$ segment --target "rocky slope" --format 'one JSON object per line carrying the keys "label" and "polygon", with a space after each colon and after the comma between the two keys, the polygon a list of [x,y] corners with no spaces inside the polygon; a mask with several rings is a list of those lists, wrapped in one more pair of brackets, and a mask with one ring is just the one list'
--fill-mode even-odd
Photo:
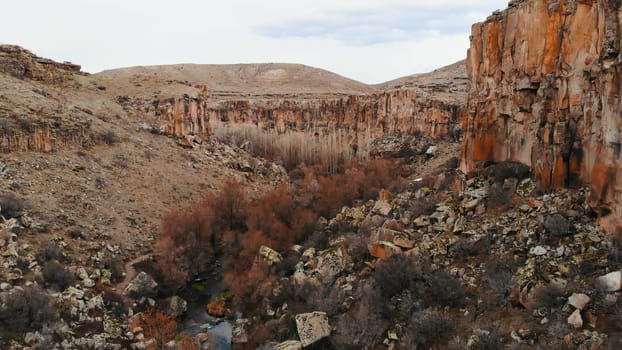
{"label": "rocky slope", "polygon": [[618,173],[620,166],[620,70],[621,64],[620,47],[622,24],[620,2],[603,0],[583,1],[566,0],[559,1],[531,0],[527,1],[511,1],[507,10],[493,14],[486,22],[473,25],[471,45],[467,60],[469,83],[468,111],[465,142],[462,152],[462,170],[473,171],[479,162],[514,160],[529,165],[538,184],[546,189],[586,183],[590,185],[590,203],[603,214],[613,213],[603,223],[612,232],[622,227],[619,219],[622,213],[622,180]]}

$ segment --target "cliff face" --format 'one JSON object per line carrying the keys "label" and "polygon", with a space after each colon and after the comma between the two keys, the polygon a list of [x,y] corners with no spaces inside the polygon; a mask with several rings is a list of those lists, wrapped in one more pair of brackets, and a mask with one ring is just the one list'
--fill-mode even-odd
{"label": "cliff face", "polygon": [[462,157],[462,169],[468,172],[473,170],[479,162],[514,160],[531,166],[536,180],[543,188],[554,188],[588,182],[591,187],[591,204],[605,212],[612,210],[618,218],[622,213],[622,177],[616,175],[622,166],[620,129],[622,125],[620,96],[622,68],[620,54],[622,16],[620,1],[609,0],[511,1],[509,9],[491,16],[486,22],[473,25],[471,44],[467,60],[467,72],[469,80],[466,129]]}
{"label": "cliff face", "polygon": [[459,104],[440,101],[418,96],[414,90],[396,90],[391,92],[331,99],[279,99],[258,101],[254,100],[230,100],[215,103],[190,97],[168,99],[156,101],[153,111],[155,115],[165,122],[164,129],[167,134],[182,136],[186,134],[204,135],[210,132],[212,126],[223,124],[233,125],[242,124],[257,125],[283,133],[289,131],[329,132],[338,129],[343,129],[353,132],[352,136],[368,138],[378,137],[386,133],[419,133],[437,138],[449,136],[458,124],[462,110]]}

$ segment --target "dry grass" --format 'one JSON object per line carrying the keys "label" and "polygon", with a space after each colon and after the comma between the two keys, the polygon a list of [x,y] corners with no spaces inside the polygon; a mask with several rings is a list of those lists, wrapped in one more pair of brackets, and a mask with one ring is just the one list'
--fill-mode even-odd
{"label": "dry grass", "polygon": [[272,130],[267,130],[257,126],[249,125],[239,125],[237,126],[228,126],[215,128],[214,133],[219,140],[232,143],[247,150],[254,155],[275,160],[281,160],[286,168],[291,169],[300,164],[311,165],[323,164],[327,166],[329,174],[336,172],[338,166],[355,158],[359,160],[367,160],[369,156],[367,144],[352,138],[346,130],[339,130],[326,134],[320,132],[306,131],[308,132],[292,131],[283,134]]}

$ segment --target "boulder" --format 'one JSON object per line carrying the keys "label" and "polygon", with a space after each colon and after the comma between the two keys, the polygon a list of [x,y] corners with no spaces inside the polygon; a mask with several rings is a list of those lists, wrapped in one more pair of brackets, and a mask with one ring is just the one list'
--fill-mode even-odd
{"label": "boulder", "polygon": [[156,295],[158,286],[157,282],[150,276],[144,272],[140,272],[128,285],[123,292],[124,295],[128,295],[133,298],[137,299],[143,297],[152,297]]}
{"label": "boulder", "polygon": [[341,246],[332,247],[322,252],[318,258],[317,270],[323,281],[331,281],[346,268],[350,260],[350,258],[345,248],[342,244]]}
{"label": "boulder", "polygon": [[597,286],[603,289],[608,292],[614,292],[619,291],[622,287],[622,273],[619,271],[615,271],[603,276],[599,277],[596,282]]}
{"label": "boulder", "polygon": [[568,324],[575,328],[576,329],[582,328],[583,324],[583,322],[580,311],[581,310],[577,309],[569,316],[567,320]]}
{"label": "boulder", "polygon": [[236,319],[232,329],[232,338],[231,342],[234,344],[243,344],[248,342],[248,327],[251,322],[247,319]]}
{"label": "boulder", "polygon": [[377,200],[372,210],[375,213],[384,216],[388,216],[390,213],[392,209],[390,203],[384,200]]}
{"label": "boulder", "polygon": [[376,258],[383,260],[386,260],[393,255],[401,253],[401,249],[396,245],[390,242],[382,241],[377,242],[369,244],[368,249],[371,255]]}
{"label": "boulder", "polygon": [[327,313],[315,311],[310,313],[299,314],[295,316],[296,324],[302,347],[308,346],[330,335],[331,329],[328,320]]}
{"label": "boulder", "polygon": [[577,309],[580,310],[584,309],[584,308],[591,300],[591,298],[585,294],[581,293],[574,293],[568,298],[568,303]]}
{"label": "boulder", "polygon": [[278,263],[282,261],[282,257],[281,254],[271,248],[262,245],[259,249],[259,255],[264,258],[266,262],[271,265],[275,263]]}
{"label": "boulder", "polygon": [[178,296],[172,296],[168,301],[168,306],[167,308],[169,313],[176,316],[179,316],[183,314],[187,311],[187,301],[182,298]]}

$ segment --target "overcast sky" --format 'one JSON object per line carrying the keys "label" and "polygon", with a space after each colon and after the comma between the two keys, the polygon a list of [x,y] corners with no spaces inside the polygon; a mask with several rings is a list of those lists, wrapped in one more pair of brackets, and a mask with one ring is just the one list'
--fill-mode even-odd
{"label": "overcast sky", "polygon": [[197,0],[14,0],[3,3],[0,24],[0,43],[17,44],[45,57],[82,64],[83,70],[93,73],[106,69],[139,65],[186,63],[253,63],[276,62],[300,63],[329,70],[344,76],[368,83],[377,83],[416,73],[429,71],[464,58],[468,47],[471,24],[485,19],[493,10],[506,8],[507,0],[241,0],[202,1]]}

